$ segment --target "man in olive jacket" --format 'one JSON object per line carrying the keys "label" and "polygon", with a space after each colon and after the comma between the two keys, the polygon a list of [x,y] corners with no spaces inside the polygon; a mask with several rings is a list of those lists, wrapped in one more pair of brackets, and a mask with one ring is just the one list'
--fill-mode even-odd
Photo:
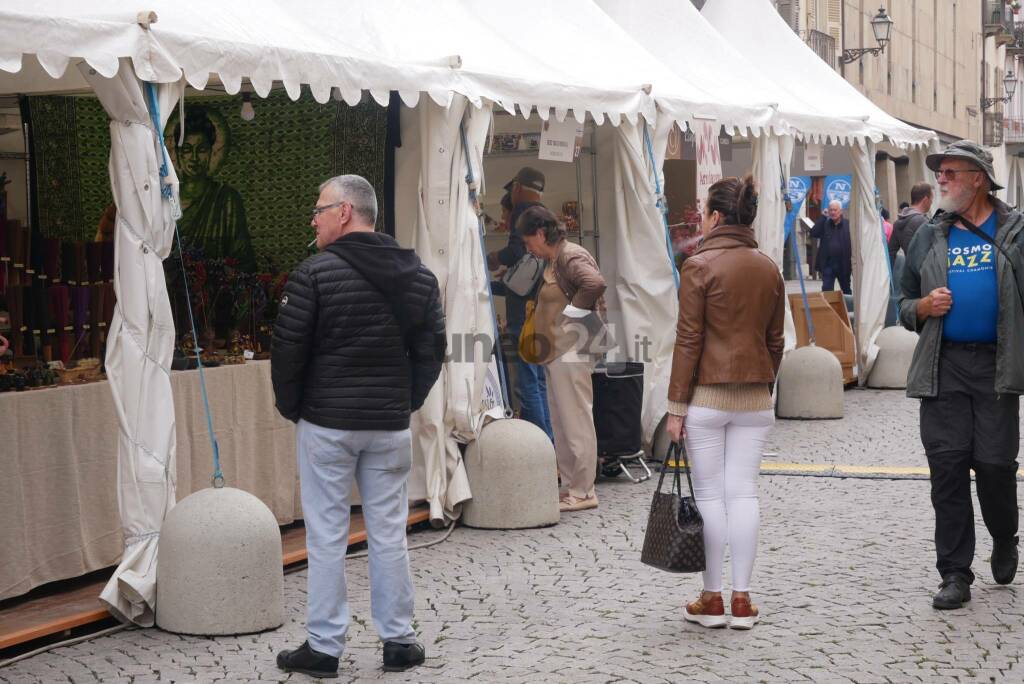
{"label": "man in olive jacket", "polygon": [[344,568],[348,538],[350,499],[354,480],[358,484],[368,537],[372,618],[383,646],[384,670],[402,670],[424,662],[424,653],[412,626],[414,598],[406,541],[408,510],[407,482],[412,462],[410,414],[420,408],[440,373],[446,346],[445,328],[438,282],[411,249],[401,249],[392,237],[374,232],[377,210],[374,188],[360,176],[344,175],[324,182],[312,219],[319,253],[304,260],[289,276],[274,329],[271,372],[277,408],[285,418],[297,422],[296,441],[308,557],[308,598],[307,639],[299,648],[280,652],[276,662],[282,670],[335,678],[349,620]]}
{"label": "man in olive jacket", "polygon": [[961,608],[970,598],[975,537],[969,473],[973,468],[983,520],[994,541],[990,567],[996,583],[1008,584],[1014,580],[1018,561],[1018,520],[1016,480],[1019,433],[1018,396],[1024,392],[1024,253],[1024,217],[991,194],[1001,188],[994,176],[991,154],[972,141],[960,141],[927,158],[928,167],[937,173],[940,211],[912,237],[901,279],[900,320],[905,327],[920,334],[908,376],[907,395],[922,399],[920,414],[921,436],[928,459],[935,519],[936,566],[943,580],[932,602],[936,609]]}

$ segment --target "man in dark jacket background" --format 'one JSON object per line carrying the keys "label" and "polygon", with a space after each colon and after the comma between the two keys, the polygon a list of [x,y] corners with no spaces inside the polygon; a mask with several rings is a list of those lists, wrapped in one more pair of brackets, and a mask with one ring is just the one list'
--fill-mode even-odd
{"label": "man in dark jacket background", "polygon": [[372,618],[383,645],[384,670],[401,670],[423,663],[425,655],[412,627],[414,596],[406,542],[408,510],[407,482],[412,463],[410,412],[420,409],[440,372],[446,347],[444,320],[437,280],[411,249],[402,249],[392,237],[374,231],[378,206],[372,186],[360,176],[342,175],[324,182],[312,218],[319,253],[306,259],[290,275],[281,302],[272,342],[272,377],[278,411],[296,424],[296,442],[309,564],[307,639],[299,648],[281,652],[276,660],[281,669],[319,676],[336,676],[349,621],[344,570],[353,479],[358,484],[368,537]]}
{"label": "man in dark jacket background", "polygon": [[893,231],[888,243],[890,264],[894,264],[897,255],[900,250],[907,254],[911,240],[918,229],[927,223],[933,200],[934,192],[930,183],[923,182],[913,186],[911,190],[911,205],[901,210],[893,226]]}
{"label": "man in dark jacket background", "polygon": [[822,291],[833,291],[837,279],[843,294],[851,294],[850,282],[852,273],[852,246],[848,219],[844,217],[841,203],[834,200],[829,204],[827,213],[820,216],[809,235],[819,240],[815,267],[822,275]]}

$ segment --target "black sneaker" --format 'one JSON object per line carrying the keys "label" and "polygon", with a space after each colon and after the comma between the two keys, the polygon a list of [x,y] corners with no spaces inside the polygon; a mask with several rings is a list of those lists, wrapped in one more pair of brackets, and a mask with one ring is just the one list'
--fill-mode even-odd
{"label": "black sneaker", "polygon": [[949,610],[962,608],[964,603],[969,602],[971,599],[969,584],[962,578],[958,576],[954,576],[944,580],[940,585],[939,591],[933,596],[933,608],[941,610]]}
{"label": "black sneaker", "polygon": [[999,584],[1003,585],[1010,584],[1014,579],[1017,569],[1019,557],[1018,548],[1018,536],[1005,540],[999,540],[993,539],[993,549],[991,557],[991,567],[994,580]]}
{"label": "black sneaker", "polygon": [[301,646],[293,650],[285,650],[278,653],[276,661],[279,668],[287,672],[296,672],[319,678],[338,678],[338,658],[321,653],[312,649],[306,641]]}
{"label": "black sneaker", "polygon": [[387,672],[400,672],[422,664],[425,660],[425,651],[423,646],[418,643],[407,644],[394,642],[385,642],[383,648],[383,670]]}

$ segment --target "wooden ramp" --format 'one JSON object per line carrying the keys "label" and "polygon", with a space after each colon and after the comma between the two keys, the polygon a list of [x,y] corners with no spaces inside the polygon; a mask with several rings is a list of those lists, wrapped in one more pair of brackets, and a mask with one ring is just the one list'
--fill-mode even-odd
{"label": "wooden ramp", "polygon": [[[78,578],[47,584],[19,597],[0,602],[0,660],[7,650],[41,639],[70,636],[70,631],[85,626],[98,627],[117,624],[115,620],[99,601],[98,597],[114,569],[109,568]],[[304,527],[301,522],[282,528],[283,565],[287,567],[305,561],[307,557]],[[361,512],[353,511],[350,525],[349,546],[365,542],[367,537]],[[429,509],[425,504],[410,509],[408,524],[413,525],[429,520]]]}

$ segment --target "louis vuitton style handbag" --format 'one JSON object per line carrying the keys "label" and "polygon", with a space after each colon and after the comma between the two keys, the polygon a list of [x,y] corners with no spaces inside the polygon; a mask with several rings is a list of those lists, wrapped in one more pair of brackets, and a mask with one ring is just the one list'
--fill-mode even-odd
{"label": "louis vuitton style handbag", "polygon": [[[673,443],[662,469],[657,488],[653,498],[641,555],[641,562],[665,571],[678,573],[699,572],[705,570],[705,550],[703,536],[703,520],[695,502],[691,477],[684,446]],[[671,491],[662,492],[665,473],[671,466],[673,473]],[[682,495],[680,474],[684,467],[689,488],[689,496]]]}

